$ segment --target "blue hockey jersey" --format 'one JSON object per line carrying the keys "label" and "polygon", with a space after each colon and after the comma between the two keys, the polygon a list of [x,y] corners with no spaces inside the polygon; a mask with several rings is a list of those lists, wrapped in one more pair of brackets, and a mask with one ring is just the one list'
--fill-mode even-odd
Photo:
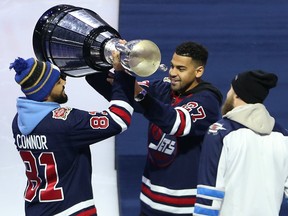
{"label": "blue hockey jersey", "polygon": [[148,155],[142,179],[142,187],[140,196],[142,212],[147,215],[160,216],[180,215],[191,216],[193,211],[196,198],[197,175],[202,141],[205,134],[210,124],[217,121],[220,117],[220,109],[222,98],[221,93],[214,87],[210,83],[202,82],[195,88],[182,95],[175,95],[171,90],[170,83],[168,79],[153,82],[145,81],[139,84],[149,92],[143,101],[140,102],[144,115],[149,121],[148,150]]}
{"label": "blue hockey jersey", "polygon": [[133,110],[132,105],[134,98],[134,86],[135,78],[120,72],[116,76],[112,91],[112,96],[109,108],[101,112],[92,111],[90,112],[68,107],[60,107],[59,103],[49,102],[40,102],[29,100],[25,98],[18,98],[17,103],[17,113],[12,124],[13,135],[15,140],[15,144],[24,163],[26,168],[27,184],[24,195],[25,199],[25,212],[27,216],[48,216],[55,215],[59,216],[64,215],[90,216],[98,214],[93,199],[91,180],[92,171],[90,145],[120,133],[126,130],[130,123]]}
{"label": "blue hockey jersey", "polygon": [[[194,209],[194,205],[196,200],[196,192],[199,160],[200,156],[201,146],[204,136],[210,125],[218,120],[221,116],[220,108],[222,103],[222,94],[214,87],[210,83],[202,82],[194,89],[182,95],[175,95],[171,90],[170,81],[167,77],[162,80],[138,82],[140,85],[148,91],[148,93],[143,101],[134,104],[134,111],[142,114],[149,120],[148,141],[147,139],[148,151],[147,160],[142,179],[142,184],[140,197],[141,201],[141,210],[144,214],[156,216],[173,216],[171,215],[191,216]],[[110,100],[110,93],[108,85],[103,88],[98,83],[106,79],[107,74],[95,74],[86,78],[89,84],[107,99]]]}

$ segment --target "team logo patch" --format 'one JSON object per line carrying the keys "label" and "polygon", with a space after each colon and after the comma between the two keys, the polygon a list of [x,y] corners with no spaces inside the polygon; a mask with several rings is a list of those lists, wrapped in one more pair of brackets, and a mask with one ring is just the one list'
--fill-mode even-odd
{"label": "team logo patch", "polygon": [[227,130],[222,126],[224,125],[219,123],[216,123],[212,124],[209,128],[208,133],[214,134],[214,135],[218,134],[218,131],[221,130]]}
{"label": "team logo patch", "polygon": [[171,83],[171,81],[169,77],[164,77],[163,80],[163,82],[166,82]]}
{"label": "team logo patch", "polygon": [[53,110],[53,114],[52,118],[57,119],[59,119],[66,120],[69,114],[72,109],[73,108],[67,107],[61,107],[55,110]]}

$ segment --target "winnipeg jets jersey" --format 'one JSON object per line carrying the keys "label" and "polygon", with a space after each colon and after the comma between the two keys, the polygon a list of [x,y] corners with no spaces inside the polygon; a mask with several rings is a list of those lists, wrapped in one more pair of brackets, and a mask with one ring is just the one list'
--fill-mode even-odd
{"label": "winnipeg jets jersey", "polygon": [[[145,215],[154,216],[191,216],[194,209],[194,205],[196,200],[196,192],[199,160],[202,141],[205,133],[210,125],[218,120],[221,116],[220,109],[222,101],[222,96],[220,92],[210,84],[205,82],[200,83],[196,88],[182,95],[173,95],[168,77],[162,80],[152,81],[145,81],[138,83],[149,92],[143,101],[134,104],[135,112],[142,113],[149,121],[149,136],[147,141],[148,153],[147,160],[142,179],[142,184],[140,197],[141,201],[141,210]],[[86,78],[89,84],[107,99],[110,100],[110,92],[108,86],[104,88],[97,83],[105,81],[107,75],[103,74],[95,74]]]}
{"label": "winnipeg jets jersey", "polygon": [[[13,121],[12,126],[15,144],[26,167],[27,185],[24,195],[25,199],[25,212],[27,216],[50,216],[55,215],[59,216],[76,215],[90,216],[97,214],[93,199],[91,180],[92,169],[91,164],[91,160],[90,145],[122,132],[129,126],[133,109],[131,105],[134,100],[134,86],[135,78],[123,73],[116,78],[112,93],[112,98],[109,108],[101,112],[92,111],[90,112],[67,107],[60,107],[59,104],[51,102],[39,102],[33,101],[23,98],[18,98],[18,112]],[[30,133],[23,133],[27,127],[35,123]],[[27,123],[23,126],[23,120],[28,119]],[[43,115],[43,110],[48,113]],[[38,119],[40,122],[33,122]]]}
{"label": "winnipeg jets jersey", "polygon": [[144,116],[149,120],[148,155],[142,179],[142,184],[140,197],[141,201],[141,210],[145,215],[161,216],[180,215],[191,216],[193,211],[196,198],[196,192],[198,168],[202,141],[205,133],[210,125],[215,122],[220,118],[221,94],[217,89],[210,84],[205,82],[200,83],[196,88],[182,95],[174,95],[171,89],[170,83],[165,80],[161,81],[152,82],[146,81],[139,83],[149,92],[146,96],[144,100],[140,102]]}

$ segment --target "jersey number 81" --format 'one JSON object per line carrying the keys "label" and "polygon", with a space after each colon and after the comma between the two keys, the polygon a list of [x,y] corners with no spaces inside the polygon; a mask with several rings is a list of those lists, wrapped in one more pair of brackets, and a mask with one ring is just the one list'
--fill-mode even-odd
{"label": "jersey number 81", "polygon": [[22,159],[26,166],[26,175],[28,179],[27,186],[25,192],[25,200],[32,202],[36,196],[40,185],[42,180],[38,175],[39,173],[37,163],[38,161],[39,166],[44,166],[45,180],[45,187],[39,190],[39,202],[44,202],[59,201],[64,199],[63,190],[61,187],[59,188],[56,187],[59,179],[58,178],[57,168],[53,152],[47,152],[41,153],[37,160],[34,156],[31,151],[20,151],[20,156],[21,154]]}

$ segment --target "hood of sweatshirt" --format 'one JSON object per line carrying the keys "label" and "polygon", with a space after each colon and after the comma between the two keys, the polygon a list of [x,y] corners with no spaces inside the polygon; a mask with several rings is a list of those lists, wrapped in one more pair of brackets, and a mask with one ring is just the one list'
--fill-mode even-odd
{"label": "hood of sweatshirt", "polygon": [[[214,93],[216,96],[218,100],[220,106],[222,103],[223,97],[220,91],[210,83],[209,82],[201,81],[197,86],[190,90],[185,92],[185,93],[182,94],[182,96],[185,96],[190,94],[194,94],[199,92],[208,90]],[[177,95],[179,94],[174,92],[175,95]]]}
{"label": "hood of sweatshirt", "polygon": [[227,115],[222,116],[237,122],[260,134],[269,134],[272,132],[275,122],[275,118],[271,117],[269,113],[263,104],[257,103],[255,104],[248,104],[241,106],[237,107],[230,111],[226,114]]}
{"label": "hood of sweatshirt", "polygon": [[18,115],[18,127],[22,134],[26,135],[30,134],[43,118],[49,113],[53,110],[59,107],[60,107],[59,103],[53,102],[40,102],[21,97],[17,99],[17,103],[16,103]]}

